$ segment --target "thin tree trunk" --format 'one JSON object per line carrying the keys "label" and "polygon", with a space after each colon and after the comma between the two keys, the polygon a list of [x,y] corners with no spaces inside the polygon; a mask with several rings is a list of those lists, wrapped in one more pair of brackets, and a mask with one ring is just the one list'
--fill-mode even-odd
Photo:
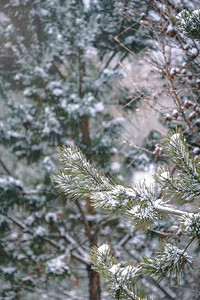
{"label": "thin tree trunk", "polygon": [[88,117],[83,117],[81,120],[81,126],[82,136],[82,140],[83,144],[88,145],[90,142],[90,118]]}
{"label": "thin tree trunk", "polygon": [[[100,280],[99,274],[92,269],[90,264],[87,268],[89,284],[89,300],[99,300],[101,299]],[[82,59],[83,54],[83,50],[80,48],[78,48],[78,92],[80,99],[83,99],[84,95],[83,80],[85,73],[85,65],[83,57]],[[87,147],[90,143],[91,142],[90,137],[90,119],[88,116],[84,116],[80,121],[80,124],[82,136],[82,143]],[[86,227],[86,223],[85,221],[86,230],[90,243],[91,250],[93,246],[97,246],[98,244],[97,239],[98,241],[98,228],[96,224],[92,222],[89,223]],[[86,199],[87,203],[87,214],[92,214],[94,215],[96,213],[94,208],[91,204],[89,199],[90,198]],[[88,229],[88,225],[91,227]]]}
{"label": "thin tree trunk", "polygon": [[[98,273],[91,268],[91,266],[90,264],[87,268],[89,283],[89,300],[100,300],[101,298],[100,282],[100,278]],[[98,236],[97,225],[95,225],[95,229],[93,225],[93,227],[94,233],[91,240],[90,241],[90,248],[94,247],[92,246],[97,246],[97,240]]]}
{"label": "thin tree trunk", "polygon": [[99,274],[91,268],[91,265],[87,267],[89,282],[89,300],[99,300],[101,299],[100,282]]}

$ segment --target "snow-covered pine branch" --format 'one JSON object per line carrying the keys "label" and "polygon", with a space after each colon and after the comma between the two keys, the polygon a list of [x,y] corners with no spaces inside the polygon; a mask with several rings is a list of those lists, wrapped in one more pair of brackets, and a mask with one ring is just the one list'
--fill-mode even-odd
{"label": "snow-covered pine branch", "polygon": [[185,9],[184,8],[175,18],[175,23],[178,29],[186,36],[190,38],[200,40],[200,10],[198,9],[191,12],[190,12]]}
{"label": "snow-covered pine branch", "polygon": [[199,164],[195,163],[194,156],[190,152],[187,145],[182,133],[180,132],[167,137],[165,141],[165,147],[169,157],[171,161],[175,167],[175,172],[171,172],[168,166],[161,167],[158,171],[155,177],[156,181],[161,185],[162,190],[167,196],[174,195],[177,200],[190,202],[200,195],[200,179]]}
{"label": "snow-covered pine branch", "polygon": [[197,238],[199,246],[200,244],[200,213],[190,213],[183,215],[180,219],[182,230],[188,235],[192,237],[193,237]]}
{"label": "snow-covered pine branch", "polygon": [[[117,217],[120,215],[127,219],[132,224],[139,228],[145,228],[157,222],[162,216],[163,212],[170,214],[169,206],[161,199],[157,199],[153,189],[147,187],[145,183],[136,185],[129,187],[124,184],[117,184],[110,180],[101,172],[92,167],[80,150],[70,147],[72,148],[61,148],[60,153],[61,158],[60,160],[63,167],[59,173],[53,176],[53,180],[61,191],[64,192],[68,199],[75,200],[81,199],[89,197],[95,207],[100,208],[108,215],[111,217]],[[156,207],[159,204],[163,209],[167,209],[160,214],[160,209]]]}
{"label": "snow-covered pine branch", "polygon": [[111,253],[111,249],[109,245],[104,244],[99,247],[94,247],[91,254],[91,260],[93,267],[100,275],[109,287],[113,294],[115,299],[140,300],[147,300],[151,298],[145,295],[144,291],[137,288],[136,282],[140,274],[141,267],[136,265],[130,264],[124,267],[117,263]]}
{"label": "snow-covered pine branch", "polygon": [[189,269],[193,266],[193,262],[192,258],[186,251],[193,240],[197,238],[199,242],[200,235],[199,231],[200,225],[199,213],[189,213],[178,209],[168,204],[172,193],[179,199],[189,201],[200,195],[199,183],[200,179],[199,167],[190,153],[182,132],[177,132],[166,138],[165,143],[165,149],[172,162],[175,166],[176,172],[172,172],[169,167],[161,168],[155,177],[156,181],[160,184],[161,191],[170,196],[166,199],[157,196],[153,188],[147,187],[145,183],[139,184],[134,184],[131,188],[122,183],[116,183],[108,178],[101,172],[92,167],[80,150],[73,148],[63,148],[60,152],[63,168],[58,175],[54,175],[53,179],[62,192],[64,192],[67,198],[76,200],[85,197],[89,197],[95,207],[102,209],[108,216],[115,217],[122,216],[136,228],[147,228],[158,224],[160,220],[171,215],[179,217],[180,227],[184,233],[191,238],[185,249],[180,249],[171,243],[161,244],[160,249],[153,258],[145,256],[143,256],[141,264],[137,266],[131,266],[123,267],[115,261],[111,253],[110,247],[106,244],[99,247],[94,247],[91,256],[91,260],[94,270],[98,271],[109,287],[114,294],[115,299],[145,299],[146,296],[139,296],[134,280],[140,275],[145,276],[156,277],[159,281],[165,278],[174,279],[180,279],[185,273]]}
{"label": "snow-covered pine branch", "polygon": [[64,147],[60,149],[60,161],[63,166],[59,173],[53,176],[52,178],[58,188],[63,192],[64,192],[68,199],[75,200],[90,197],[93,192],[103,191],[107,191],[112,188],[112,184],[109,179],[105,177],[103,173],[93,168],[81,151],[73,147],[65,148]]}
{"label": "snow-covered pine branch", "polygon": [[170,282],[174,279],[178,280],[183,276],[184,276],[186,269],[191,269],[193,265],[193,261],[191,256],[189,256],[186,252],[173,245],[169,243],[161,243],[159,251],[156,253],[155,257],[151,257],[143,256],[141,265],[143,274],[147,275],[151,277],[155,276],[159,282],[160,281],[167,277]]}

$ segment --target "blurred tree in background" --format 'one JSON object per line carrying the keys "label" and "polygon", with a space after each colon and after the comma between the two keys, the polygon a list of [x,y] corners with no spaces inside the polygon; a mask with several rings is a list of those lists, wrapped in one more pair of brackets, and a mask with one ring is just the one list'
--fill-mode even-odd
{"label": "blurred tree in background", "polygon": [[[98,275],[92,269],[88,257],[92,247],[107,240],[113,247],[115,254],[124,260],[132,258],[138,262],[141,253],[148,254],[155,250],[159,242],[157,235],[151,231],[147,234],[126,224],[120,216],[114,221],[102,215],[100,210],[95,211],[91,205],[89,199],[81,198],[73,204],[66,205],[66,196],[58,196],[58,192],[52,186],[49,175],[58,170],[57,147],[74,145],[80,148],[95,167],[101,167],[106,174],[110,172],[125,175],[119,177],[130,182],[130,170],[126,170],[127,164],[135,167],[148,163],[168,160],[160,141],[161,135],[159,131],[153,131],[144,145],[148,150],[138,147],[122,127],[126,119],[116,117],[116,107],[124,106],[132,119],[132,114],[138,104],[142,102],[160,112],[162,121],[171,127],[181,126],[190,139],[193,149],[198,154],[198,101],[199,43],[176,30],[174,18],[183,8],[194,10],[198,8],[198,1],[175,1],[109,1],[66,0],[62,1],[32,1],[2,0],[0,4],[0,33],[1,47],[0,52],[1,98],[1,121],[0,125],[1,153],[0,205],[1,217],[0,271],[2,276],[1,293],[2,299],[84,299],[108,299],[108,294],[103,290],[100,294],[100,284]],[[159,76],[166,79],[165,85],[159,83],[148,92],[128,88],[120,84],[125,74],[120,66],[128,62],[129,53],[153,67],[153,73],[158,72]],[[184,298],[181,289],[175,292],[166,286],[166,282],[157,284],[154,277],[149,279],[141,278],[141,283],[155,299],[171,299]],[[161,232],[172,223],[168,220],[154,229]],[[175,101],[163,105],[162,98],[167,97]],[[117,142],[123,129],[123,146]],[[154,78],[149,76],[150,82]]]}
{"label": "blurred tree in background", "polygon": [[[137,229],[146,229],[154,232],[164,237],[159,247],[153,256],[152,248],[145,245],[146,254],[140,257],[140,263],[133,262],[125,266],[123,256],[120,264],[113,256],[110,248],[107,243],[93,249],[91,259],[94,269],[98,271],[112,293],[114,299],[159,299],[161,298],[150,291],[151,298],[147,296],[142,288],[144,278],[148,277],[152,279],[156,278],[158,282],[168,279],[168,284],[173,286],[177,289],[175,295],[169,293],[168,297],[174,299],[199,299],[199,229],[200,225],[199,210],[200,183],[199,154],[200,137],[199,132],[199,69],[200,64],[199,57],[200,41],[199,37],[200,11],[197,1],[187,2],[187,8],[194,9],[189,12],[185,8],[186,3],[172,3],[168,1],[147,1],[147,9],[145,13],[133,5],[132,9],[128,12],[127,17],[143,25],[144,32],[152,41],[154,48],[143,52],[143,59],[153,66],[153,70],[158,72],[167,80],[159,99],[153,99],[147,98],[147,104],[151,106],[156,105],[169,127],[179,127],[187,138],[188,144],[180,130],[167,137],[163,149],[160,144],[155,146],[154,155],[160,159],[164,155],[167,159],[167,164],[161,166],[155,177],[158,187],[150,188],[144,182],[138,185],[134,183],[131,187],[110,179],[89,164],[80,151],[74,148],[63,148],[60,152],[61,161],[63,168],[54,178],[59,188],[69,199],[74,200],[80,197],[89,197],[96,208],[102,209],[105,213],[113,218],[124,217]],[[169,97],[165,107],[161,98],[165,93]],[[184,288],[184,294],[180,291]]]}
{"label": "blurred tree in background", "polygon": [[136,52],[140,50],[146,45],[146,41],[140,41],[138,33],[126,29],[133,23],[122,15],[128,8],[129,1],[112,2],[71,0],[67,1],[52,1],[44,2],[35,0],[33,1],[0,1],[1,35],[0,63],[1,67],[1,121],[0,125],[1,153],[0,205],[1,213],[1,266],[0,270],[2,276],[1,293],[2,299],[27,299],[27,292],[37,293],[36,298],[76,297],[76,293],[71,288],[78,289],[82,299],[100,299],[100,284],[98,274],[92,270],[88,257],[91,247],[97,244],[98,236],[109,230],[109,222],[100,214],[96,214],[88,199],[79,199],[75,206],[65,207],[66,197],[59,197],[52,186],[49,174],[56,171],[56,148],[61,145],[68,146],[74,144],[82,149],[89,159],[106,171],[110,171],[118,153],[115,142],[123,122],[123,118],[116,118],[114,108],[120,104],[118,99],[123,99],[123,103],[131,97],[131,92],[118,84],[119,80],[125,76],[119,65],[129,54],[113,38],[124,30],[120,40]]}

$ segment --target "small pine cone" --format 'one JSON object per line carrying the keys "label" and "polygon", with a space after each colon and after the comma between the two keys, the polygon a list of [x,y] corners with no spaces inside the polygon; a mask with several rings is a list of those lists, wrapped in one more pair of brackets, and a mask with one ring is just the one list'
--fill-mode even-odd
{"label": "small pine cone", "polygon": [[156,147],[153,153],[157,156],[159,156],[159,151],[160,151],[159,147]]}
{"label": "small pine cone", "polygon": [[194,161],[195,163],[199,163],[200,161],[200,156],[199,155],[195,155],[194,157]]}
{"label": "small pine cone", "polygon": [[160,147],[160,151],[159,156],[161,157],[162,156],[164,152],[162,147]]}
{"label": "small pine cone", "polygon": [[189,115],[188,117],[190,121],[191,121],[197,117],[197,115],[195,111],[192,111]]}
{"label": "small pine cone", "polygon": [[171,115],[170,114],[166,114],[165,119],[165,121],[171,121],[172,119]]}
{"label": "small pine cone", "polygon": [[189,72],[188,75],[188,79],[190,79],[190,81],[193,77],[192,72]]}
{"label": "small pine cone", "polygon": [[170,75],[172,76],[176,74],[176,68],[172,67],[170,71]]}
{"label": "small pine cone", "polygon": [[146,18],[146,14],[145,13],[141,13],[140,18],[141,20],[145,20]]}
{"label": "small pine cone", "polygon": [[180,239],[182,235],[182,230],[181,229],[178,229],[177,233],[176,231],[176,234]]}
{"label": "small pine cone", "polygon": [[156,145],[155,151],[153,152],[157,157],[161,157],[162,156],[164,152],[162,147]]}
{"label": "small pine cone", "polygon": [[178,110],[176,109],[174,109],[172,113],[173,118],[176,119],[178,118]]}
{"label": "small pine cone", "polygon": [[167,29],[166,33],[171,37],[174,37],[176,35],[176,31],[174,27],[170,24]]}
{"label": "small pine cone", "polygon": [[198,118],[197,120],[196,118],[195,125],[198,127],[200,127],[200,118]]}
{"label": "small pine cone", "polygon": [[197,115],[199,115],[200,113],[200,107],[198,106],[196,106],[195,109]]}
{"label": "small pine cone", "polygon": [[193,107],[194,106],[192,102],[188,100],[185,100],[184,103],[184,107],[187,109],[189,109]]}
{"label": "small pine cone", "polygon": [[193,152],[196,156],[199,152],[200,154],[200,148],[198,147],[196,147],[193,149]]}
{"label": "small pine cone", "polygon": [[190,45],[188,44],[187,43],[184,47],[184,50],[188,51],[190,49]]}

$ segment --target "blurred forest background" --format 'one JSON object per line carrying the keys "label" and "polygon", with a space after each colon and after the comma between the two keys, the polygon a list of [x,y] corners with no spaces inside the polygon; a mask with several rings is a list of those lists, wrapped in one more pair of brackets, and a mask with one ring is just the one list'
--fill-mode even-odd
{"label": "blurred forest background", "polygon": [[[173,128],[181,127],[190,141],[194,154],[198,156],[200,139],[199,134],[200,118],[199,97],[200,81],[199,76],[200,64],[199,53],[200,43],[185,36],[176,30],[173,20],[175,15],[183,9],[194,10],[200,8],[199,0],[153,0],[56,0],[1,0],[0,5],[0,210],[0,299],[13,300],[19,299],[26,300],[48,299],[105,300],[111,299],[97,273],[92,270],[89,258],[91,247],[107,241],[112,245],[115,256],[124,261],[131,259],[138,261],[142,253],[151,255],[160,241],[160,236],[155,232],[137,230],[122,219],[111,220],[99,211],[95,210],[88,199],[81,199],[73,204],[67,204],[67,198],[61,195],[51,182],[51,175],[59,170],[58,149],[61,145],[79,147],[93,165],[103,170],[107,175],[113,174],[116,178],[129,184],[144,177],[148,183],[153,184],[152,175],[158,164],[167,162],[162,145],[162,134]],[[156,283],[155,279],[142,279],[142,284],[154,299],[199,299],[199,282],[198,273],[182,281],[181,286],[169,287],[167,282]],[[161,226],[170,228],[171,222],[167,221]]]}

